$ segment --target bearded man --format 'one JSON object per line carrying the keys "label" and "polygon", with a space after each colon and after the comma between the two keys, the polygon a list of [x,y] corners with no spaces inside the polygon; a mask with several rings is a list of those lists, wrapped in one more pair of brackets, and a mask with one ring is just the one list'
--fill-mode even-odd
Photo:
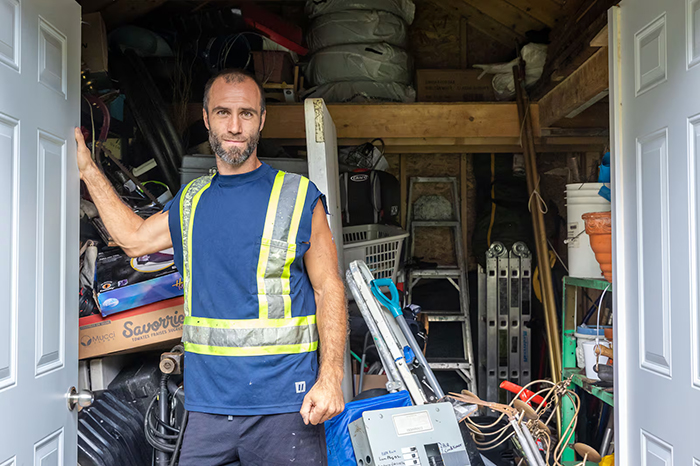
{"label": "bearded man", "polygon": [[176,264],[183,277],[185,322],[182,337],[186,352],[184,376],[185,406],[190,412],[179,463],[183,466],[261,466],[326,464],[325,441],[322,423],[344,410],[341,386],[347,327],[347,313],[342,282],[339,276],[336,251],[326,217],[325,196],[305,177],[276,170],[257,159],[257,146],[266,115],[263,87],[249,74],[239,70],[224,70],[209,80],[205,88],[203,116],[217,164],[217,174],[198,178],[183,187],[163,211],[143,221],[122,202],[94,163],[80,131],[76,129],[79,170],[104,223],[116,243],[132,258],[174,247]]}

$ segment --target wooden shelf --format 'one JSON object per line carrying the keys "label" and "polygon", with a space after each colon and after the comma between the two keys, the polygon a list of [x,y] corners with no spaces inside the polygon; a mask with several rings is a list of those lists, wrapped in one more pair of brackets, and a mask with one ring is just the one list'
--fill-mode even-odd
{"label": "wooden shelf", "polygon": [[[473,103],[395,103],[373,104],[327,104],[328,109],[335,123],[339,145],[356,145],[377,138],[382,138],[386,145],[386,153],[462,153],[495,152],[505,153],[522,152],[520,141],[520,128],[516,104],[511,102]],[[272,139],[280,145],[301,146],[306,144],[305,124],[303,103],[289,104],[268,104],[266,122],[262,134],[263,138]],[[578,137],[563,137],[541,136],[538,105],[533,103],[530,108],[533,119],[537,150],[544,152],[588,151],[601,149],[607,142],[607,137],[594,136]]]}
{"label": "wooden shelf", "polygon": [[607,289],[608,291],[612,291],[612,284],[606,280],[600,279],[589,279],[566,276],[564,278],[564,285],[577,286],[575,287],[594,289],[603,291]]}
{"label": "wooden shelf", "polygon": [[573,377],[572,382],[577,386],[582,388],[583,390],[599,399],[612,407],[614,406],[614,397],[613,392],[593,385],[596,381],[585,377],[578,368],[564,368],[562,371],[563,380],[569,377]]}

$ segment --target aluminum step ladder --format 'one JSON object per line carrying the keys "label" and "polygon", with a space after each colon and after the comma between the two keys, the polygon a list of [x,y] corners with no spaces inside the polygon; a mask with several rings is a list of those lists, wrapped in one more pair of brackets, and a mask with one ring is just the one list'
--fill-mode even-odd
{"label": "aluminum step ladder", "polygon": [[498,388],[506,380],[524,387],[532,380],[531,371],[531,331],[530,327],[531,311],[531,254],[524,242],[516,242],[509,252],[501,242],[494,242],[486,254],[486,270],[479,267],[478,295],[479,323],[479,392],[489,401],[504,403],[510,402],[514,395]]}
{"label": "aluminum step ladder", "polygon": [[[415,256],[415,241],[417,229],[425,230],[433,228],[450,228],[454,239],[455,265],[421,269],[409,268],[406,275],[407,293],[407,303],[412,304],[414,287],[421,280],[446,280],[456,288],[459,294],[459,310],[453,311],[430,309],[423,307],[422,312],[429,322],[447,323],[452,322],[459,323],[461,330],[461,341],[454,357],[444,358],[427,358],[432,371],[454,371],[466,382],[468,390],[476,392],[476,373],[469,316],[469,293],[464,246],[462,240],[462,233],[460,213],[460,199],[458,189],[458,179],[454,177],[411,177],[409,182],[408,197],[407,228],[410,233],[409,241],[410,245],[406,250],[408,261]],[[452,197],[452,212],[450,219],[432,220],[414,219],[413,196],[416,184],[449,184]]]}
{"label": "aluminum step ladder", "polygon": [[[388,392],[407,390],[410,394],[414,404],[419,405],[429,402],[436,402],[445,396],[441,388],[404,318],[399,302],[399,292],[390,278],[375,279],[364,261],[357,260],[350,263],[346,275],[346,282],[370,331],[377,351],[388,380],[386,386]],[[390,299],[382,292],[382,288],[388,288],[391,295]]]}

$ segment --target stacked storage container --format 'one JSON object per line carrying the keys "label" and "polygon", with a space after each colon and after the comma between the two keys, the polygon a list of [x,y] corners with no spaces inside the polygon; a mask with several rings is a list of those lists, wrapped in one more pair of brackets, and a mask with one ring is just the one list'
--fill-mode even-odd
{"label": "stacked storage container", "polygon": [[330,102],[393,101],[398,102],[415,102],[415,91],[411,86],[413,71],[412,59],[406,51],[408,26],[413,22],[415,7],[411,0],[308,0],[305,11],[312,20],[307,38],[308,46],[312,55],[305,69],[305,78],[313,87],[305,97],[321,97]]}

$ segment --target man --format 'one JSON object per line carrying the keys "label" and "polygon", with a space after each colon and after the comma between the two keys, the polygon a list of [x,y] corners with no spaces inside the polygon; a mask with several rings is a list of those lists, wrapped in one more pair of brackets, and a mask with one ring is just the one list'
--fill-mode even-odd
{"label": "man", "polygon": [[[219,172],[212,177],[200,177],[184,187],[162,212],[144,220],[133,213],[119,198],[93,162],[79,130],[75,131],[80,172],[111,236],[133,258],[173,246],[177,265],[183,276],[186,318],[184,327],[186,408],[191,411],[180,458],[180,466],[236,465],[259,466],[326,464],[323,423],[343,410],[341,385],[347,324],[343,282],[339,278],[336,250],[326,218],[324,197],[308,179],[272,169],[257,159],[257,145],[266,117],[263,89],[252,76],[242,71],[226,70],[211,78],[205,89],[203,116]],[[320,345],[320,368],[315,352]]]}

